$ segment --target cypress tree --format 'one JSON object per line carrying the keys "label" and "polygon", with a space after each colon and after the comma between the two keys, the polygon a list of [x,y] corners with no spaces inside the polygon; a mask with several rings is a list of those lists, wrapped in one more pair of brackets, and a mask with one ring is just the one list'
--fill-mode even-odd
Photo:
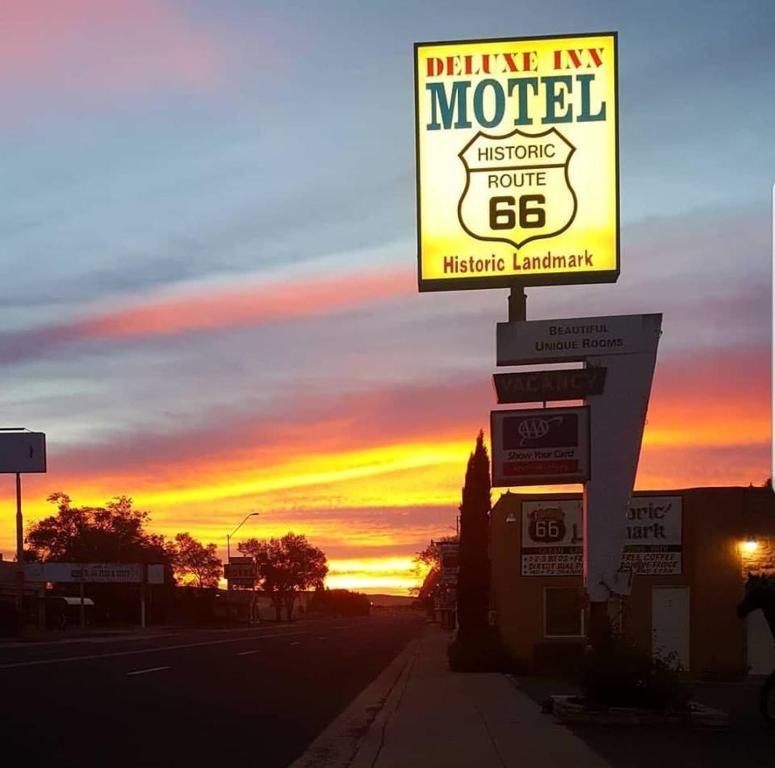
{"label": "cypress tree", "polygon": [[488,542],[489,514],[491,505],[490,490],[490,470],[488,453],[484,443],[484,434],[480,430],[475,448],[468,461],[460,508],[460,537],[458,591],[457,595],[458,607],[459,637],[463,640],[483,634],[488,625],[489,589],[489,563]]}

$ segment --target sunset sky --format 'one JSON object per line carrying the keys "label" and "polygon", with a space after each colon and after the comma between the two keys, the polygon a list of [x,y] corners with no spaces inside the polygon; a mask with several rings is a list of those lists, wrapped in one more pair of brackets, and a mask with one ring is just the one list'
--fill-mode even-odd
{"label": "sunset sky", "polygon": [[[529,289],[530,319],[663,311],[663,333],[638,480],[639,489],[762,483],[770,473],[771,192],[775,174],[774,4],[769,0],[628,3],[604,2],[269,2],[262,0],[0,0],[0,196],[2,424],[47,432],[49,473],[24,478],[26,520],[47,514],[46,495],[61,489],[77,503],[100,503],[118,494],[130,494],[163,534],[188,531],[225,549],[225,536],[249,510],[259,511],[239,536],[303,533],[329,555],[332,585],[403,594],[412,581],[411,557],[433,537],[452,534],[466,459],[495,402],[490,376],[495,369],[495,322],[507,319],[505,290],[418,294],[416,282],[412,44],[416,41],[617,30],[619,34],[622,272],[617,285]],[[14,555],[13,478],[0,478],[0,553]]]}

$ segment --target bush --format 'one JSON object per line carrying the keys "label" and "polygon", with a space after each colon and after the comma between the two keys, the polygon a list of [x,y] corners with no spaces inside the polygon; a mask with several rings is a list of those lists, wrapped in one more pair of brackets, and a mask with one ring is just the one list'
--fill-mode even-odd
{"label": "bush", "polygon": [[12,637],[18,635],[20,628],[20,623],[18,614],[15,605],[12,601],[0,599],[0,637]]}
{"label": "bush", "polygon": [[602,706],[637,707],[663,711],[685,709],[689,696],[681,674],[681,668],[675,658],[653,659],[649,654],[628,641],[609,635],[599,646],[588,651],[583,660],[581,685],[586,701],[593,705]]}
{"label": "bush", "polygon": [[327,589],[315,591],[308,607],[309,612],[316,612],[336,616],[364,616],[370,614],[371,602],[367,595],[342,589]]}
{"label": "bush", "polygon": [[451,671],[459,672],[491,672],[521,674],[525,673],[527,665],[519,659],[514,657],[502,641],[499,634],[495,628],[490,627],[473,635],[458,635],[448,647],[448,658]]}

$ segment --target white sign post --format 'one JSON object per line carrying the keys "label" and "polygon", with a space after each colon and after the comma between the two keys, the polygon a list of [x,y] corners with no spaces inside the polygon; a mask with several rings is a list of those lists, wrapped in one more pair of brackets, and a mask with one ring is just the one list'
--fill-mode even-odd
{"label": "white sign post", "polygon": [[[499,323],[497,327],[497,362],[498,366],[581,361],[608,369],[603,393],[587,396],[585,400],[590,409],[590,479],[584,484],[583,503],[583,563],[584,579],[594,615],[600,616],[610,597],[629,592],[631,574],[621,568],[626,531],[626,517],[637,470],[661,327],[662,314],[650,314]],[[593,615],[591,623],[597,624]]]}

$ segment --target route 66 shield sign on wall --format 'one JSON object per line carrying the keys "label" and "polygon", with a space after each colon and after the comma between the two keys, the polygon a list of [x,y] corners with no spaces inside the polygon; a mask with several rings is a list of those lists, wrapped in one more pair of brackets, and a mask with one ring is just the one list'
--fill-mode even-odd
{"label": "route 66 shield sign on wall", "polygon": [[617,102],[617,56],[615,32],[569,36],[427,43],[415,45],[418,254],[418,278],[420,291],[615,281],[619,276]]}

